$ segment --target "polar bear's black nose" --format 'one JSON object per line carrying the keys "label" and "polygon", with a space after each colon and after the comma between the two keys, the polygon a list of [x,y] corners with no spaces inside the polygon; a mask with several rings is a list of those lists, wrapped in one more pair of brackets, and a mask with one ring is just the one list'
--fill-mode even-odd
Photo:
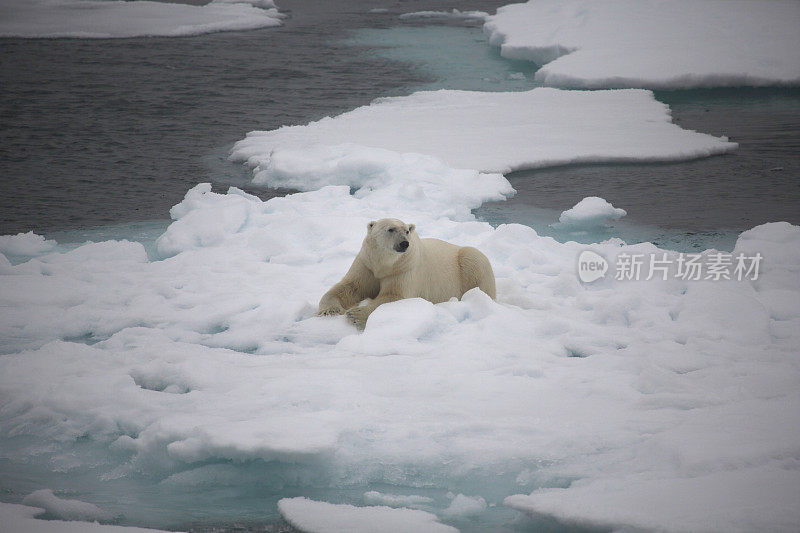
{"label": "polar bear's black nose", "polygon": [[397,244],[395,248],[397,252],[404,252],[407,250],[409,246],[409,241],[405,240]]}

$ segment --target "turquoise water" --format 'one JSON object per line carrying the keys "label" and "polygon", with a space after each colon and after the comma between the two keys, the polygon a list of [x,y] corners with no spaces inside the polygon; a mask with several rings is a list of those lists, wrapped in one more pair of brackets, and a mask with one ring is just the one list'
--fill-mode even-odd
{"label": "turquoise water", "polygon": [[501,57],[497,48],[490,46],[481,28],[462,24],[451,24],[405,25],[382,29],[369,28],[352,31],[352,36],[344,43],[371,47],[373,55],[409,64],[424,81],[411,85],[414,90],[456,89],[482,91],[517,91],[528,90],[537,86],[532,80],[537,67],[529,62],[507,60]]}

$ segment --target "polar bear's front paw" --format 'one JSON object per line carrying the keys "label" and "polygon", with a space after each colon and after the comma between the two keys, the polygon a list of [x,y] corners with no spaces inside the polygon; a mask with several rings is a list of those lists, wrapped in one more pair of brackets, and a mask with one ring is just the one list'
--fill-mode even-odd
{"label": "polar bear's front paw", "polygon": [[338,305],[328,307],[324,308],[320,308],[316,316],[331,316],[344,314],[344,309]]}
{"label": "polar bear's front paw", "polygon": [[353,307],[346,312],[346,316],[349,322],[356,326],[360,330],[364,330],[368,316],[366,309],[362,307]]}

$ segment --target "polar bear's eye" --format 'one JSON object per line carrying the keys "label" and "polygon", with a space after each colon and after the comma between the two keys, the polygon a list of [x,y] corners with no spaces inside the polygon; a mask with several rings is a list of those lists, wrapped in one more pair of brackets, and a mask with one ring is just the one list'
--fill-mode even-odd
{"label": "polar bear's eye", "polygon": [[389,233],[394,233],[395,231],[395,229],[393,228],[391,228],[389,229],[388,230]]}

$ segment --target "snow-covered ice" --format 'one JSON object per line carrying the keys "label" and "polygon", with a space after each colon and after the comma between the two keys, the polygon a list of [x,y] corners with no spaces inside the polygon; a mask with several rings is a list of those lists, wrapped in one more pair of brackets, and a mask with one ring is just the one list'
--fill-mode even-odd
{"label": "snow-covered ice", "polygon": [[272,0],[214,0],[203,6],[143,0],[127,1],[86,0],[0,0],[0,37],[51,38],[120,38],[161,36],[166,37],[177,37],[224,31],[242,31],[281,25],[281,16]]}
{"label": "snow-covered ice", "polygon": [[[726,139],[683,129],[671,122],[669,107],[655,100],[651,92],[642,90],[580,92],[539,88],[530,91],[494,93],[450,90],[418,92],[406,97],[381,98],[367,106],[305,125],[282,127],[276,130],[251,132],[234,146],[231,157],[254,167],[256,180],[265,184],[300,187],[304,179],[288,182],[283,176],[304,164],[305,155],[311,150],[310,160],[319,164],[310,175],[311,187],[317,188],[320,174],[328,175],[335,172],[350,175],[355,173],[345,170],[347,149],[335,145],[346,144],[381,148],[401,153],[422,153],[437,157],[451,167],[500,172],[570,163],[684,160],[729,152],[737,147]],[[367,165],[360,173],[372,173]]]}
{"label": "snow-covered ice", "polygon": [[800,85],[800,2],[767,0],[537,0],[498,8],[497,14],[488,18],[484,30],[505,58],[530,60],[543,67],[536,73],[536,81],[548,86],[580,88],[613,88],[636,87],[669,89],[694,87]]}
{"label": "snow-covered ice", "polygon": [[[352,195],[347,185],[333,185],[264,202],[235,188],[222,195],[201,184],[171,211],[175,221],[159,242],[163,260],[149,261],[141,244],[123,241],[90,243],[65,253],[45,253],[19,265],[6,265],[0,283],[2,357],[0,361],[0,437],[7,462],[25,464],[44,480],[84,471],[89,460],[100,480],[156,480],[152,490],[195,496],[199,487],[256,485],[274,495],[350,487],[394,486],[381,494],[415,494],[414,486],[463,495],[421,506],[426,521],[477,520],[490,530],[509,508],[581,522],[651,528],[711,530],[779,529],[800,523],[795,502],[800,481],[800,395],[797,353],[800,346],[800,228],[783,223],[762,225],[741,235],[735,252],[764,254],[762,269],[755,281],[616,280],[613,276],[585,285],[576,277],[576,258],[585,245],[557,242],[520,225],[490,226],[464,214],[477,196],[421,194],[444,165],[421,156],[399,176],[390,171],[402,156],[363,148],[363,170],[384,177]],[[478,247],[491,259],[498,281],[497,302],[475,289],[459,300],[437,305],[414,298],[379,307],[361,334],[340,318],[315,317],[317,300],[346,270],[360,246],[367,222],[388,213],[417,224],[420,234]],[[591,246],[613,263],[619,253],[674,254],[649,244],[628,245],[614,239]],[[483,196],[502,195],[508,186],[500,176],[474,173],[467,178],[486,181]],[[372,520],[374,508],[335,507],[345,520]],[[116,515],[120,510],[95,503],[97,495],[76,485],[71,499],[92,503]],[[326,504],[297,500],[296,514],[282,505],[284,517],[300,520],[306,506]],[[660,512],[650,513],[637,502],[658,499]],[[74,451],[77,445],[97,446],[90,459]],[[141,526],[177,526],[134,517]],[[243,475],[236,465],[259,469],[255,475]],[[716,512],[701,513],[700,495]],[[358,495],[350,505],[370,503]]]}

